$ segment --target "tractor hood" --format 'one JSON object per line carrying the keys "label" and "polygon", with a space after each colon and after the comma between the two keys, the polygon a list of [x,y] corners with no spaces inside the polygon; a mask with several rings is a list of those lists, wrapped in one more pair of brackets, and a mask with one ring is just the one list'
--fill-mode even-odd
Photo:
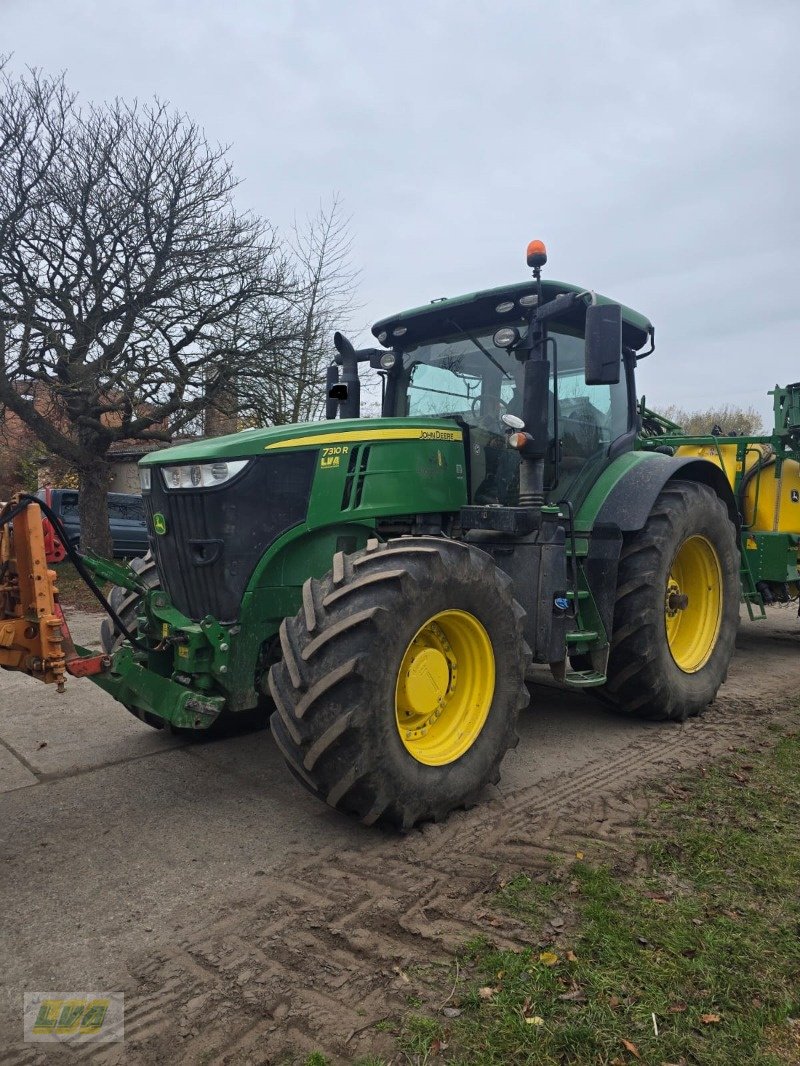
{"label": "tractor hood", "polygon": [[462,431],[455,422],[447,419],[395,419],[375,418],[319,421],[246,430],[238,433],[181,444],[149,454],[140,461],[140,466],[186,463],[200,463],[208,461],[253,457],[285,450],[308,449],[358,442],[398,440],[456,441],[462,438]]}
{"label": "tractor hood", "polygon": [[[317,529],[338,528],[338,535],[353,536],[352,529],[372,529],[377,519],[403,515],[456,513],[467,500],[463,431],[453,420],[416,418],[336,420],[257,430],[186,444],[147,456],[140,468],[150,472],[142,491],[150,541],[162,586],[179,612],[196,622],[210,615],[223,624],[236,620],[251,575],[273,545],[292,531],[299,536]],[[332,550],[321,572],[329,567]]]}

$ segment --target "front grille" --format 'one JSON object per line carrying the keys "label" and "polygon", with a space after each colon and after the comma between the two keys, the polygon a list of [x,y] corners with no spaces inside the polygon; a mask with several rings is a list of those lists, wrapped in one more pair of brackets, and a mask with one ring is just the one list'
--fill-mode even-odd
{"label": "front grille", "polygon": [[[151,492],[145,495],[149,532],[161,583],[177,609],[197,622],[209,614],[221,622],[236,621],[242,597],[255,566],[268,547],[285,531],[305,520],[317,454],[317,449],[256,458],[229,484],[202,490],[166,490],[158,467],[153,467]],[[153,514],[162,513],[167,527],[164,535],[153,535]]]}

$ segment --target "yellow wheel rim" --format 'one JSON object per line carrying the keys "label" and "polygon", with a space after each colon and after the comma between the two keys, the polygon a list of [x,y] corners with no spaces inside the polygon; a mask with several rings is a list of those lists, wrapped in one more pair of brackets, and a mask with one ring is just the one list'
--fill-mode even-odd
{"label": "yellow wheel rim", "polygon": [[667,581],[665,599],[665,621],[667,642],[675,663],[684,673],[694,673],[701,669],[709,659],[716,645],[721,623],[723,598],[721,565],[715,548],[704,536],[694,535],[685,540],[675,555]]}
{"label": "yellow wheel rim", "polygon": [[495,659],[490,639],[482,624],[471,614],[458,610],[448,610],[434,615],[420,627],[405,651],[396,682],[395,707],[397,729],[407,751],[420,763],[436,766],[452,763],[470,749],[483,728],[493,699],[495,684]]}

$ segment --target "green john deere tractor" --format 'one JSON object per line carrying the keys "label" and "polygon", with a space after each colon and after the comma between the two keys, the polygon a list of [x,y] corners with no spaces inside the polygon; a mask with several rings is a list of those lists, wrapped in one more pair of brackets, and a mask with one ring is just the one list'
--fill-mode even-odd
{"label": "green john deere tractor", "polygon": [[[379,347],[357,350],[337,333],[337,357],[328,372],[328,421],[252,430],[150,454],[139,465],[153,553],[129,569],[85,558],[87,567],[116,583],[100,666],[81,670],[150,725],[203,730],[231,716],[267,706],[274,738],[292,774],[320,799],[369,823],[383,822],[405,829],[472,802],[487,783],[497,781],[503,756],[517,742],[517,716],[530,700],[525,682],[530,662],[546,664],[565,685],[595,688],[606,703],[629,715],[679,721],[698,713],[715,697],[733,653],[740,589],[737,505],[725,472],[707,459],[637,449],[636,363],[653,350],[653,327],[644,316],[585,289],[540,278],[547,254],[539,241],[527,249],[533,279],[431,304],[385,318],[372,328]],[[359,366],[376,368],[382,380],[382,417],[359,418]]]}

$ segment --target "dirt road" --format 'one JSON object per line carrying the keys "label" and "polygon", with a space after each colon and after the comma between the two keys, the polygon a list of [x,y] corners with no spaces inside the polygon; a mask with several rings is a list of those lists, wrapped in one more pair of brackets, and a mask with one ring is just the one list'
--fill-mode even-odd
{"label": "dirt road", "polygon": [[[486,933],[486,902],[501,877],[542,869],[554,854],[574,851],[576,839],[629,833],[641,806],[637,786],[767,739],[769,722],[788,718],[800,688],[800,626],[793,610],[772,611],[767,622],[743,624],[730,678],[706,716],[678,727],[625,721],[603,711],[593,699],[536,683],[522,723],[520,747],[507,758],[500,787],[488,791],[481,806],[403,838],[361,828],[317,803],[285,771],[267,731],[196,745],[147,729],[88,682],[71,682],[64,697],[15,675],[0,675],[0,959],[0,1042],[6,1063],[51,1062],[54,1056],[20,1040],[22,991],[118,990],[126,993],[125,1045],[87,1046],[86,1061],[107,1063],[230,1062],[300,1062],[315,1048],[342,1063],[392,1046],[374,1024],[408,1009],[409,968],[435,964],[476,932]],[[515,942],[531,933],[493,919],[489,933],[498,943]],[[71,625],[83,643],[97,626],[96,617],[76,616]]]}

